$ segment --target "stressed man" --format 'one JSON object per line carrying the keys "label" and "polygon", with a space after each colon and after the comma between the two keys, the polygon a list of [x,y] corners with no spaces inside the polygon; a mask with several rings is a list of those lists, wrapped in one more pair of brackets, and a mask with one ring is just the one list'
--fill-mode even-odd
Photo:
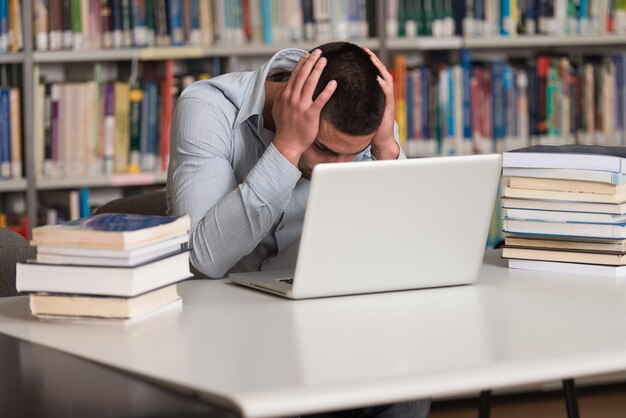
{"label": "stressed man", "polygon": [[[371,51],[347,42],[335,42],[319,46],[310,53],[297,49],[281,50],[257,71],[225,74],[210,80],[194,83],[183,92],[176,105],[171,128],[171,154],[167,185],[167,210],[173,215],[190,214],[191,220],[192,265],[201,273],[211,278],[220,278],[232,272],[294,268],[309,188],[309,180],[316,164],[325,163],[404,158],[397,141],[392,77],[385,67]],[[352,411],[346,416],[419,417],[428,415],[429,401],[417,401]]]}

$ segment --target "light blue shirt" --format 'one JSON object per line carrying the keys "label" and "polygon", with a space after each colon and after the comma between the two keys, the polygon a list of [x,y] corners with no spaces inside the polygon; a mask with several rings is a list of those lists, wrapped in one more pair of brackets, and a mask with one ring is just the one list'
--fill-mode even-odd
{"label": "light blue shirt", "polygon": [[[301,178],[301,173],[272,144],[274,133],[263,127],[264,86],[267,78],[276,73],[292,71],[305,51],[298,49],[287,49],[279,52],[258,70],[251,72],[228,73],[210,80],[196,82],[184,90],[177,102],[172,118],[170,159],[166,195],[168,212],[175,216],[189,214],[191,221],[190,243],[192,247],[191,262],[198,271],[211,278],[220,278],[231,272],[269,270],[295,267],[297,252],[309,189],[309,180]],[[356,156],[354,160],[372,160],[369,147]]]}

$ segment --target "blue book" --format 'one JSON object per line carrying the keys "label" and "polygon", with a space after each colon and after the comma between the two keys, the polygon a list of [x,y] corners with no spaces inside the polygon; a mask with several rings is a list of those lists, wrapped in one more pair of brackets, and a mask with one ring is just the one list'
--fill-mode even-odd
{"label": "blue book", "polygon": [[181,217],[140,215],[112,213],[95,215],[55,225],[42,226],[33,229],[33,245],[46,245],[60,247],[79,246],[87,248],[131,249],[177,237],[187,235],[190,229],[190,218],[186,215]]}
{"label": "blue book", "polygon": [[182,5],[182,0],[168,0],[167,3],[168,30],[170,37],[170,41],[172,46],[180,46],[184,44],[184,32],[183,28]]}
{"label": "blue book", "polygon": [[561,168],[604,171],[616,173],[626,173],[626,146],[611,146],[589,145],[569,144],[565,145],[536,145],[506,152],[503,155],[503,167],[534,168]]}
{"label": "blue book", "polygon": [[499,24],[500,34],[506,36],[511,35],[509,28],[509,23],[511,16],[510,4],[510,0],[500,0],[500,15]]}
{"label": "blue book", "polygon": [[191,12],[191,38],[192,44],[201,44],[201,33],[200,10],[200,0],[191,0],[191,6],[190,4]]}
{"label": "blue book", "polygon": [[273,42],[273,38],[272,34],[273,30],[272,23],[271,0],[261,0],[261,7],[262,29],[263,29],[262,36],[263,42],[268,44]]}
{"label": "blue book", "polygon": [[502,152],[504,147],[503,141],[506,133],[505,95],[504,86],[504,63],[500,62],[494,62],[491,67],[492,73],[492,108],[493,122],[493,136],[496,152]]}
{"label": "blue book", "polygon": [[159,141],[158,135],[159,121],[158,92],[158,87],[156,83],[152,82],[146,82],[144,85],[144,93],[145,107],[147,110],[147,130],[146,161],[142,165],[142,169],[145,171],[154,171],[157,164]]}
{"label": "blue book", "polygon": [[8,13],[8,0],[0,0],[0,54],[4,54],[8,53],[9,36]]}
{"label": "blue book", "polygon": [[[133,0],[130,5],[131,9],[131,15],[133,39],[135,47],[143,47],[147,45],[147,34],[146,17],[147,11],[145,2]],[[152,10],[149,11],[151,14]]]}
{"label": "blue book", "polygon": [[5,179],[10,179],[12,174],[11,169],[12,160],[11,155],[11,128],[10,124],[11,120],[10,113],[10,89],[7,87],[0,87],[0,178]]}
{"label": "blue book", "polygon": [[90,202],[89,192],[89,188],[82,188],[79,192],[79,214],[81,218],[89,217],[91,214],[89,202]]}
{"label": "blue book", "polygon": [[410,71],[406,78],[406,107],[407,139],[415,139],[414,130],[414,82]]}
{"label": "blue book", "polygon": [[420,70],[421,81],[422,107],[421,111],[422,115],[421,120],[422,118],[422,133],[421,137],[424,139],[432,139],[430,133],[429,116],[430,118],[430,103],[429,99],[430,95],[429,90],[431,87],[429,81],[430,77],[429,76],[430,70],[426,66],[422,66]]}
{"label": "blue book", "polygon": [[[448,94],[445,112],[446,118],[446,139],[453,139],[455,135],[455,119],[454,121],[455,113],[454,111],[455,107],[455,100],[454,67],[448,67],[447,72],[448,90],[447,92]],[[455,150],[451,142],[448,151],[453,154]]]}
{"label": "blue book", "polygon": [[461,52],[461,65],[463,73],[463,84],[462,88],[463,100],[463,136],[465,141],[472,141],[472,119],[471,96],[471,87],[472,67],[471,54],[469,50],[463,49]]}

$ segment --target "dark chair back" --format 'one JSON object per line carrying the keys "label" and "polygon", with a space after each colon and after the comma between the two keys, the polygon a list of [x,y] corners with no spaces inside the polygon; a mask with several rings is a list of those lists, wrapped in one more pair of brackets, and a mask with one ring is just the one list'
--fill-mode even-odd
{"label": "dark chair back", "polygon": [[143,215],[150,215],[165,216],[167,207],[166,206],[165,190],[159,190],[138,195],[120,198],[107,203],[101,207],[96,212],[96,214],[107,213],[123,213]]}
{"label": "dark chair back", "polygon": [[4,228],[0,228],[0,297],[11,296],[18,295],[15,284],[16,274],[16,263],[25,261],[36,256],[36,249],[30,246],[28,241],[20,235],[13,231]]}

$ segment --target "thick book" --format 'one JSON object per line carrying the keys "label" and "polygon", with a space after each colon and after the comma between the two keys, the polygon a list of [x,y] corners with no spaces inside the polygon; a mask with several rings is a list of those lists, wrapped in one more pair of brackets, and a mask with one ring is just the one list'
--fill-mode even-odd
{"label": "thick book", "polygon": [[131,268],[121,267],[109,267],[77,266],[42,264],[33,261],[22,263],[17,263],[16,272],[16,289],[21,292],[38,292],[131,297],[190,278],[188,250],[172,256]]}
{"label": "thick book", "polygon": [[565,211],[541,210],[507,208],[503,208],[502,216],[514,219],[524,219],[554,222],[585,222],[592,223],[613,224],[626,222],[626,215],[616,215],[604,213],[571,212]]}
{"label": "thick book", "polygon": [[617,204],[607,203],[580,202],[570,201],[545,200],[533,199],[526,199],[502,197],[500,200],[503,208],[512,208],[542,210],[567,211],[574,212],[584,212],[603,213],[621,215],[626,214],[626,203]]}
{"label": "thick book", "polygon": [[560,262],[591,264],[604,265],[621,266],[626,264],[626,254],[611,254],[596,252],[580,252],[557,250],[518,248],[514,248],[504,247],[502,255],[503,258],[523,259],[532,260]]}
{"label": "thick book", "polygon": [[533,168],[523,168],[509,167],[503,169],[502,177],[522,177],[533,178],[554,179],[571,180],[595,182],[608,183],[615,185],[621,185],[626,183],[626,174],[603,171],[592,170],[570,169]]}
{"label": "thick book", "polygon": [[565,201],[620,204],[626,202],[626,192],[611,195],[607,194],[572,192],[544,190],[521,189],[510,187],[506,187],[504,193],[505,197],[529,199],[561,200]]}
{"label": "thick book", "polygon": [[557,179],[536,178],[526,177],[511,177],[509,180],[510,187],[518,189],[546,190],[579,193],[590,193],[612,195],[622,194],[626,193],[626,184],[617,185],[601,182]]}
{"label": "thick book", "polygon": [[188,233],[190,229],[190,218],[186,216],[178,217],[137,215],[125,214],[101,214],[55,225],[38,227],[33,229],[33,236],[32,245],[38,246],[81,247],[111,249],[131,249],[179,236]]}
{"label": "thick book", "polygon": [[127,319],[143,315],[164,305],[180,299],[176,285],[174,284],[133,297],[125,298],[121,297],[74,295],[32,293],[29,297],[31,314],[36,315],[47,315],[81,317],[112,318]]}
{"label": "thick book", "polygon": [[610,266],[578,263],[556,262],[535,260],[509,259],[509,268],[514,269],[555,272],[571,274],[576,274],[597,276],[620,277],[626,276],[626,266]]}
{"label": "thick book", "polygon": [[156,308],[137,316],[126,318],[108,318],[81,316],[55,315],[39,314],[35,315],[39,320],[49,322],[61,322],[75,324],[93,325],[114,326],[129,326],[146,321],[152,318],[156,318],[169,312],[175,314],[181,310],[182,306],[182,299],[179,298],[171,302],[161,305]]}
{"label": "thick book", "polygon": [[515,234],[508,234],[505,237],[505,245],[509,247],[550,249],[557,250],[597,252],[610,253],[626,253],[626,239],[602,239],[574,237],[576,238],[567,237]]}
{"label": "thick book", "polygon": [[623,239],[626,238],[626,223],[614,224],[579,223],[571,222],[552,222],[529,220],[524,220],[504,218],[502,221],[502,227],[505,232],[548,235],[570,236]]}
{"label": "thick book", "polygon": [[618,173],[626,173],[626,146],[608,146],[568,144],[568,145],[536,145],[503,153],[503,167],[536,168],[576,169],[606,171]]}
{"label": "thick book", "polygon": [[36,259],[38,263],[49,264],[79,265],[92,266],[108,266],[131,267],[146,263],[169,255],[173,255],[181,250],[187,248],[188,234],[176,237],[137,248],[126,250],[116,250],[85,248],[59,247],[39,246],[37,249],[37,255]]}

